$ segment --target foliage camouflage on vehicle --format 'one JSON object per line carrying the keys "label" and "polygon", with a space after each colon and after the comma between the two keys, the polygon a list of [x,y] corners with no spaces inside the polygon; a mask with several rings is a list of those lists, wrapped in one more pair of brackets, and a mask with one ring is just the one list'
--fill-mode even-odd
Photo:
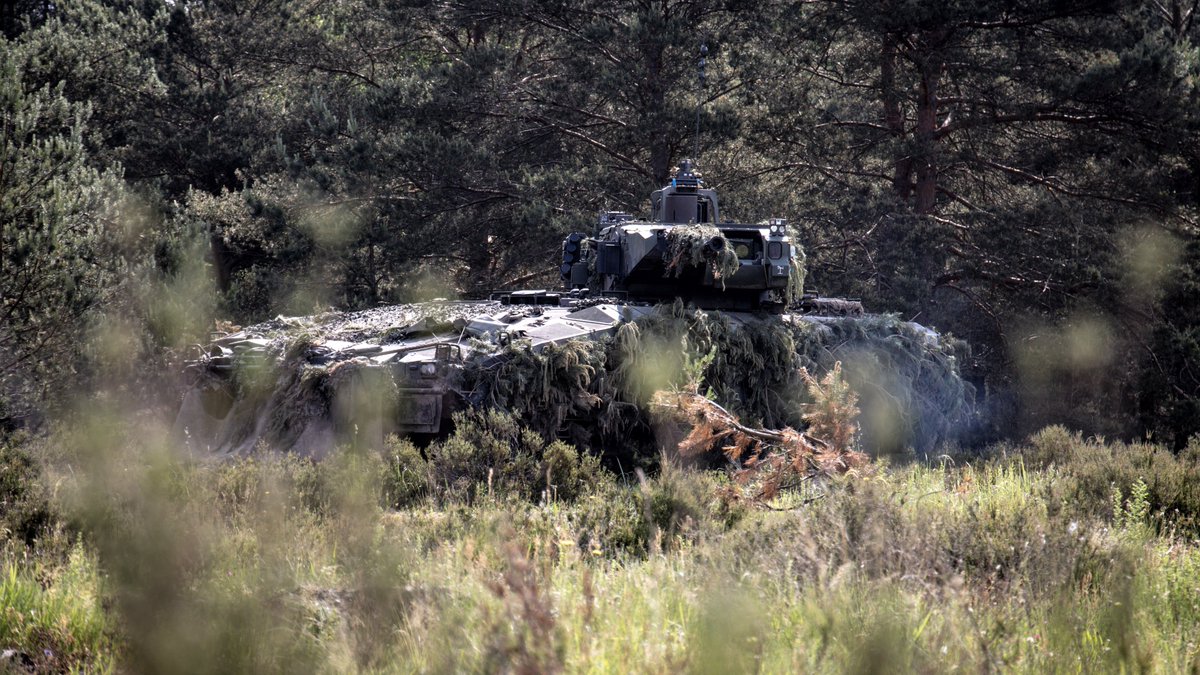
{"label": "foliage camouflage on vehicle", "polygon": [[804,372],[823,374],[843,360],[847,379],[863,401],[865,442],[878,451],[929,450],[965,427],[972,392],[958,374],[961,345],[921,326],[890,317],[864,316],[858,302],[803,296],[804,255],[781,218],[750,225],[721,220],[716,191],[705,188],[698,171],[685,160],[670,185],[651,194],[652,218],[644,221],[618,211],[601,213],[595,235],[572,234],[563,242],[561,275],[568,292],[520,291],[482,302],[440,302],[270,322],[222,337],[191,360],[197,384],[186,398],[177,425],[194,449],[236,454],[251,451],[259,442],[321,456],[339,440],[380,444],[389,432],[439,434],[450,428],[455,410],[494,407],[512,413],[548,437],[559,436],[637,461],[657,455],[648,411],[654,394],[689,380],[748,423],[803,429]]}

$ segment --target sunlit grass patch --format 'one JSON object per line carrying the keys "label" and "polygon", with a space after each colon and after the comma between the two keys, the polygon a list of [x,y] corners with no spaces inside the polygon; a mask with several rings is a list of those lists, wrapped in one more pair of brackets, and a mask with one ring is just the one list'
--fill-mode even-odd
{"label": "sunlit grass patch", "polygon": [[[53,661],[48,667],[89,670],[404,672],[855,672],[882,667],[922,671],[1185,671],[1198,658],[1194,635],[1200,622],[1200,549],[1186,521],[1155,508],[1163,485],[1136,478],[1110,486],[1103,507],[1071,501],[1081,472],[1092,471],[1106,446],[1063,436],[1067,449],[1084,457],[1048,465],[1015,454],[894,466],[785,491],[768,502],[729,502],[726,476],[666,463],[659,474],[626,481],[597,469],[571,498],[501,489],[480,472],[462,498],[394,483],[396,466],[388,456],[347,448],[321,463],[270,454],[223,462],[198,462],[155,446],[152,434],[136,438],[93,432],[70,470],[50,473],[56,503],[77,530],[77,545],[41,541],[38,556],[14,539],[6,547],[2,648]],[[1142,453],[1155,467],[1172,460]]]}
{"label": "sunlit grass patch", "polygon": [[49,567],[6,552],[0,571],[0,648],[16,652],[10,657],[12,665],[26,665],[44,671],[75,669],[108,671],[113,668],[115,657],[114,622],[101,603],[103,591],[95,559],[82,545],[75,545],[61,566]]}

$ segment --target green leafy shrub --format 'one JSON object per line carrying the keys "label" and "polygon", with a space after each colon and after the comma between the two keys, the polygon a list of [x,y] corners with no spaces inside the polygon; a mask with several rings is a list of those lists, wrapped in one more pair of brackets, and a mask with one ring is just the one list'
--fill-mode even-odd
{"label": "green leafy shrub", "polygon": [[682,467],[666,462],[659,475],[651,477],[640,476],[637,486],[621,482],[606,472],[599,473],[565,513],[576,535],[579,549],[592,556],[643,556],[648,553],[675,551],[685,544],[718,535],[731,529],[748,513],[748,507],[732,498],[724,477],[719,474]]}
{"label": "green leafy shrub", "polygon": [[457,413],[454,417],[455,431],[449,438],[430,446],[427,451],[428,485],[431,492],[441,500],[473,503],[483,496],[513,496],[527,500],[574,500],[603,472],[597,459],[559,441],[548,442],[536,432],[520,424],[514,416],[495,409]]}
{"label": "green leafy shrub", "polygon": [[441,498],[452,501],[474,502],[478,497],[493,494],[516,494],[527,498],[533,495],[532,485],[537,479],[537,462],[534,456],[544,442],[530,430],[523,430],[513,416],[494,410],[481,412],[473,411],[455,414],[455,431],[448,439],[430,446],[428,453],[432,487]]}
{"label": "green leafy shrub", "polygon": [[1136,539],[1147,539],[1152,533],[1150,529],[1150,513],[1149,488],[1143,479],[1139,478],[1130,486],[1128,497],[1124,496],[1120,487],[1114,486],[1112,494],[1113,522],[1115,526],[1122,529],[1128,535]]}
{"label": "green leafy shrub", "polygon": [[1140,481],[1146,486],[1147,517],[1163,524],[1170,524],[1189,532],[1200,532],[1200,452],[1189,446],[1177,455],[1162,444],[1143,442],[1104,442],[1074,434],[1061,427],[1047,427],[1031,438],[1027,461],[1034,466],[1055,464],[1063,476],[1054,484],[1058,501],[1076,515],[1106,518],[1114,517],[1113,501],[1114,490],[1128,491]]}
{"label": "green leafy shrub", "polygon": [[233,316],[242,321],[251,322],[267,319],[279,310],[282,298],[286,298],[291,290],[290,285],[283,278],[278,269],[255,264],[235,272],[231,277],[229,286],[224,295],[224,306]]}
{"label": "green leafy shrub", "polygon": [[384,500],[389,508],[401,508],[413,505],[429,493],[429,485],[430,471],[428,463],[417,448],[409,439],[392,436],[386,440],[384,453],[385,469],[383,488]]}
{"label": "green leafy shrub", "polygon": [[588,491],[580,496],[568,514],[573,528],[577,535],[577,544],[584,553],[590,556],[617,555],[629,554],[639,556],[646,553],[649,530],[638,492],[630,486],[620,483],[609,475],[591,485]]}
{"label": "green leafy shrub", "polygon": [[664,461],[662,470],[656,478],[642,482],[642,491],[648,524],[649,547],[651,551],[673,549],[685,541],[724,532],[741,520],[749,508],[732,497],[733,493],[721,482],[725,479],[720,474],[680,467]]}
{"label": "green leafy shrub", "polygon": [[50,528],[57,519],[43,482],[39,468],[30,455],[27,447],[21,445],[19,440],[0,441],[0,535],[15,537],[27,544],[32,543]]}
{"label": "green leafy shrub", "polygon": [[545,484],[550,492],[550,497],[556,500],[573,501],[588,488],[588,483],[602,470],[597,457],[587,453],[582,453],[573,446],[562,441],[556,440],[548,444],[542,451],[541,467],[545,477]]}
{"label": "green leafy shrub", "polygon": [[1026,465],[1032,467],[1045,467],[1055,464],[1069,463],[1077,447],[1083,444],[1082,435],[1078,432],[1071,432],[1066,427],[1059,425],[1053,425],[1044,428],[1030,437],[1027,448],[1022,452]]}

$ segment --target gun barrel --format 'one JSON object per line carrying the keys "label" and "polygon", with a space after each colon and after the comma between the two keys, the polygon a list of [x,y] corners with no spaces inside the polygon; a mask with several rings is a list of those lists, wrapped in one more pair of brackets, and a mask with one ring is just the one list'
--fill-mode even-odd
{"label": "gun barrel", "polygon": [[709,239],[704,245],[705,252],[712,255],[715,255],[721,252],[726,246],[726,241],[724,236],[718,235]]}

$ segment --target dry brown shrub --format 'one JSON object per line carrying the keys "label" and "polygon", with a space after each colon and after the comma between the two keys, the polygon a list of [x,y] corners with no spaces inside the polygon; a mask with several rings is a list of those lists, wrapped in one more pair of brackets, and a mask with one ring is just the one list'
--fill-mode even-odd
{"label": "dry brown shrub", "polygon": [[819,381],[804,368],[800,368],[800,373],[814,402],[804,406],[803,420],[808,424],[808,433],[826,441],[834,452],[849,452],[858,428],[853,422],[857,417],[860,411],[857,406],[857,396],[842,375],[841,361],[840,361]]}
{"label": "dry brown shrub", "polygon": [[841,378],[839,366],[820,381],[803,372],[815,402],[804,415],[811,425],[807,433],[787,427],[779,430],[754,428],[742,424],[737,417],[715,402],[699,394],[692,388],[674,391],[660,391],[652,398],[652,406],[667,419],[691,427],[687,434],[677,445],[682,456],[696,456],[718,448],[732,464],[733,489],[739,498],[762,504],[776,497],[781,491],[799,487],[811,481],[842,475],[860,475],[871,471],[870,458],[865,454],[852,449],[855,427],[852,421],[858,413],[854,395]]}

